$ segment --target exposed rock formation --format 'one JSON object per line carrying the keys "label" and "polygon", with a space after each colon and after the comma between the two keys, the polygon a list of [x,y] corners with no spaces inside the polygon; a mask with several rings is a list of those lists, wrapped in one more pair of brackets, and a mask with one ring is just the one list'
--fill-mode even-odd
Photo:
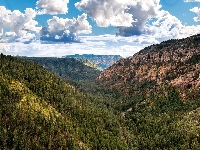
{"label": "exposed rock formation", "polygon": [[200,78],[199,74],[200,70],[200,35],[196,35],[184,39],[176,40],[169,40],[156,45],[149,46],[134,55],[130,58],[125,59],[121,59],[114,64],[114,65],[103,71],[97,79],[97,80],[102,82],[111,87],[117,89],[121,89],[126,86],[123,91],[127,93],[128,89],[132,88],[131,84],[137,82],[141,83],[154,81],[156,84],[167,83],[176,86],[186,88],[194,88],[200,86]]}

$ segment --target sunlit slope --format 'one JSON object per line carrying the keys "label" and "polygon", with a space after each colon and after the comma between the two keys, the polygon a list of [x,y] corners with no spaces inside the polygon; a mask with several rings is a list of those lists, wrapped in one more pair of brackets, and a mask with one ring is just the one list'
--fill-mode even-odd
{"label": "sunlit slope", "polygon": [[121,139],[120,132],[120,126],[115,116],[107,111],[96,107],[91,103],[89,98],[75,89],[75,88],[62,80],[41,66],[33,62],[25,61],[9,56],[1,54],[0,59],[0,132],[0,148],[3,149],[126,149],[125,141]]}

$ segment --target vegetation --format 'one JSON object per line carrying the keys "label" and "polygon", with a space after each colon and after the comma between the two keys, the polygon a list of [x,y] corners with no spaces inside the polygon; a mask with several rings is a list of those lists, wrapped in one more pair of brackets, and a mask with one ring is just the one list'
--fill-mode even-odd
{"label": "vegetation", "polygon": [[100,70],[92,61],[83,59],[67,58],[53,58],[42,57],[44,58],[38,57],[18,57],[21,59],[27,60],[31,60],[38,63],[39,64],[50,71],[53,72],[63,78],[66,78],[71,79],[77,81],[89,81],[93,80],[100,74]]}
{"label": "vegetation", "polygon": [[0,59],[0,130],[0,149],[126,149],[125,143],[121,138],[119,133],[120,127],[117,117],[107,110],[105,109],[98,108],[92,104],[87,96],[77,90],[72,86],[64,81],[41,66],[33,62],[27,61],[23,61],[17,58],[1,54]]}
{"label": "vegetation", "polygon": [[178,92],[175,88],[171,87],[166,87],[157,91],[153,91],[146,97],[144,101],[133,106],[131,111],[128,111],[125,116],[125,125],[131,133],[127,138],[129,142],[130,146],[131,146],[137,149],[194,149],[198,149],[200,144],[199,137],[199,123],[198,125],[199,120],[197,119],[199,114],[200,100],[199,98],[194,100],[185,102],[181,101]]}
{"label": "vegetation", "polygon": [[[128,149],[136,149],[140,150],[149,149],[156,149],[160,150],[165,149],[198,149],[200,143],[199,136],[200,132],[199,127],[200,98],[199,94],[199,90],[187,91],[187,98],[183,101],[179,94],[185,90],[183,89],[176,88],[165,84],[158,86],[153,85],[147,83],[142,85],[136,92],[131,95],[125,95],[115,90],[110,90],[105,87],[94,82],[91,86],[85,84],[87,83],[71,83],[74,85],[80,90],[85,93],[93,99],[93,103],[97,106],[101,106],[102,108],[107,109],[117,115],[121,117],[117,119],[119,119],[120,125],[120,133],[121,137],[125,140]],[[150,85],[152,89],[149,88]]]}

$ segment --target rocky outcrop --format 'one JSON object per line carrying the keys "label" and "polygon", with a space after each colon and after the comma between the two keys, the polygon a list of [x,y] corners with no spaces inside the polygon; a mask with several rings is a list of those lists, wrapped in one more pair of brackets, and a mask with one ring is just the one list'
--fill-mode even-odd
{"label": "rocky outcrop", "polygon": [[121,59],[113,65],[107,69],[103,71],[96,80],[104,83],[112,88],[118,89],[122,89],[122,87],[126,86],[126,90],[131,87],[131,84],[137,82],[141,83],[153,81],[158,85],[164,83],[185,88],[195,88],[200,86],[200,78],[199,74],[200,66],[200,35],[196,35],[184,39],[176,40],[169,40],[156,45],[149,46],[134,55],[130,58],[125,59]]}

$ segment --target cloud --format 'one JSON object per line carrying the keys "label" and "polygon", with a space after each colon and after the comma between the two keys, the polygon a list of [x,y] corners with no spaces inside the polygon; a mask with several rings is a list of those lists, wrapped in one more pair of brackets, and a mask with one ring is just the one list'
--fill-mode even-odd
{"label": "cloud", "polygon": [[157,19],[151,24],[146,25],[145,28],[144,33],[147,34],[151,35],[157,39],[161,42],[165,40],[171,39],[174,38],[179,38],[177,39],[183,38],[196,34],[200,33],[200,27],[199,25],[195,26],[187,26],[183,25],[181,21],[177,18],[169,13],[168,11],[162,10],[158,13]]}
{"label": "cloud", "polygon": [[[154,21],[151,21],[151,23],[148,22],[148,18],[145,22],[145,20],[141,21],[142,24],[139,24],[135,23],[135,26],[126,28],[127,27],[122,27],[119,29],[119,33],[116,35],[125,36],[132,36],[136,35],[139,37],[145,35],[150,35],[160,42],[170,39],[174,38],[178,38],[178,39],[187,37],[195,34],[199,34],[200,32],[200,27],[199,25],[193,26],[189,26],[183,25],[181,21],[179,19],[172,15],[167,11],[163,10],[160,10],[156,12],[156,16],[153,17]],[[200,20],[200,9],[195,9],[196,12],[199,13],[198,17],[195,17],[196,22],[199,18]],[[148,42],[149,41],[145,42],[148,43]]]}
{"label": "cloud", "polygon": [[[90,17],[96,22],[98,26],[103,27],[113,26],[119,28],[119,31],[115,34],[118,36],[130,37],[135,35],[139,37],[145,35],[150,35],[154,37],[156,41],[162,41],[167,40],[173,38],[183,38],[190,35],[199,33],[200,31],[199,26],[187,26],[183,25],[179,19],[172,15],[167,11],[161,10],[162,6],[160,4],[160,0],[120,0],[82,0],[74,5],[80,10],[83,10],[87,12]],[[195,21],[200,21],[200,11],[198,8],[194,8],[190,11],[192,11],[198,14],[198,17],[194,17]],[[128,18],[124,17],[122,22],[117,19],[119,16],[122,20],[121,16],[122,14],[129,17]],[[149,41],[141,41],[145,43],[149,43]],[[195,2],[200,1],[200,0],[196,0]],[[131,15],[131,19],[129,18]],[[127,26],[130,25],[132,26]]]}
{"label": "cloud", "polygon": [[168,11],[161,10],[158,14],[157,19],[149,25],[146,25],[144,31],[146,34],[150,34],[157,38],[174,38],[178,37],[179,33],[179,32],[183,26],[180,20],[179,20],[174,16],[172,16]]}
{"label": "cloud", "polygon": [[113,46],[117,47],[115,46],[126,45],[131,45],[135,44],[137,45],[141,45],[158,44],[159,42],[159,41],[155,39],[152,35],[144,35],[127,37],[118,36],[106,34],[107,35],[91,36],[79,36],[87,42],[87,41],[91,41],[93,42],[89,44],[94,44],[95,41],[101,41],[108,44],[106,45],[108,46]]}
{"label": "cloud", "polygon": [[198,16],[193,18],[195,22],[196,22],[200,21],[200,8],[196,7],[193,8],[189,10],[192,12],[193,12],[197,14],[197,15]]}
{"label": "cloud", "polygon": [[60,18],[56,16],[53,16],[53,18],[48,20],[47,22],[49,26],[47,29],[47,27],[43,27],[40,33],[40,40],[44,41],[55,42],[80,42],[80,40],[77,35],[80,34],[87,34],[91,33],[92,27],[87,20],[87,15],[84,13],[76,19],[75,18],[71,19],[65,18],[67,19]]}
{"label": "cloud", "polygon": [[77,2],[75,5],[79,10],[83,10],[86,11],[91,18],[94,19],[98,26],[103,27],[107,27],[111,25],[111,26],[120,27],[118,35],[125,36],[137,35],[141,34],[142,30],[144,26],[147,21],[148,20],[156,16],[157,13],[161,6],[159,4],[160,0],[126,0],[122,1],[118,0],[81,0],[81,2]]}
{"label": "cloud", "polygon": [[4,36],[3,30],[8,28],[9,32],[5,33],[5,36],[8,37],[17,36],[15,37],[20,37],[29,32],[39,32],[41,28],[35,26],[39,23],[38,22],[34,20],[35,16],[36,16],[36,12],[31,8],[26,8],[25,13],[22,13],[18,10],[14,10],[13,12],[9,10],[7,10],[4,6],[0,6],[0,23],[1,39],[3,35]]}
{"label": "cloud", "polygon": [[[42,43],[61,42],[79,42],[83,41],[78,37],[78,34],[87,34],[91,33],[92,27],[87,20],[87,15],[84,13],[76,19],[77,18],[69,19],[67,18],[65,19],[55,16],[47,21],[48,25],[48,27],[37,27],[38,22],[34,20],[37,14],[36,11],[31,8],[27,8],[24,13],[22,13],[18,10],[11,11],[6,9],[4,6],[0,6],[0,37],[1,43],[4,42],[20,42],[28,44],[29,43],[37,39],[35,34],[39,34],[41,39]],[[5,33],[2,31],[6,31]]]}
{"label": "cloud", "polygon": [[68,30],[67,31],[63,30],[58,31],[54,32],[49,29],[50,28],[44,27],[43,27],[40,33],[41,35],[40,39],[42,43],[47,43],[62,42],[66,43],[75,42],[80,42],[80,40],[75,33],[73,33]]}
{"label": "cloud", "polygon": [[78,10],[82,10],[86,11],[89,16],[96,22],[99,27],[107,27],[111,25],[112,26],[131,26],[133,21],[132,14],[125,12],[129,9],[128,6],[135,2],[132,1],[132,0],[121,1],[123,0],[81,0],[81,2],[79,2],[75,3],[76,8],[80,9]]}
{"label": "cloud", "polygon": [[[137,43],[134,41],[138,40],[138,36],[132,37],[117,37],[114,35],[108,35],[104,36],[81,36],[82,39],[85,39],[85,42],[77,43],[69,44],[71,43],[58,43],[44,44],[46,43],[41,44],[39,40],[33,40],[31,43],[27,44],[22,43],[18,42],[8,43],[1,43],[0,46],[0,54],[1,52],[7,55],[16,55],[27,56],[48,57],[59,57],[72,54],[92,54],[113,55],[120,55],[124,57],[132,56],[132,55],[140,50],[146,46],[151,45],[149,44],[142,44],[142,42],[150,40],[150,41],[154,38],[150,36],[145,36],[141,37]],[[128,39],[132,39],[133,42],[129,42]],[[115,39],[117,40],[115,41],[111,41]]]}
{"label": "cloud", "polygon": [[14,32],[7,32],[6,31],[5,36],[8,37],[16,36],[16,33]]}
{"label": "cloud", "polygon": [[[96,23],[99,27],[106,27],[113,26],[119,28],[118,36],[114,35],[88,36],[84,36],[79,34],[88,34],[92,32],[92,27],[87,20],[87,15],[84,13],[76,18],[71,19],[54,16],[47,21],[48,25],[47,27],[37,27],[38,22],[34,19],[38,13],[34,10],[30,8],[27,8],[24,13],[17,10],[13,11],[8,10],[4,7],[0,5],[0,51],[5,52],[5,54],[35,56],[61,56],[69,54],[75,54],[77,53],[82,54],[87,53],[92,54],[117,54],[125,57],[130,56],[137,52],[146,46],[159,43],[172,38],[183,38],[195,34],[200,33],[200,25],[192,26],[185,26],[179,19],[172,15],[167,11],[161,9],[160,0],[86,0],[82,0],[74,5],[80,10],[84,10]],[[66,13],[67,11],[67,5],[69,1],[53,1],[47,5],[47,1],[42,0],[38,0],[37,4],[39,13],[57,14]],[[194,8],[189,11],[197,13],[196,21],[199,21],[199,8]],[[62,6],[55,3],[64,2]],[[39,36],[35,36],[35,32],[39,34]],[[41,38],[37,41],[36,37]],[[39,8],[39,2],[41,3]]]}
{"label": "cloud", "polygon": [[53,15],[60,14],[66,14],[68,12],[68,8],[67,5],[69,2],[69,0],[38,0],[36,3],[36,8],[39,9],[38,12],[38,14],[49,14]]}
{"label": "cloud", "polygon": [[35,34],[31,33],[28,33],[24,34],[24,35],[20,37],[15,40],[16,42],[20,42],[26,44],[28,44],[35,40],[36,38]]}
{"label": "cloud", "polygon": [[122,36],[126,36],[139,35],[143,33],[145,25],[147,22],[149,20],[153,18],[157,17],[158,12],[161,7],[159,4],[160,0],[138,0],[136,4],[129,7],[128,13],[133,15],[133,19],[137,21],[132,22],[132,27],[121,27],[119,28],[119,32],[116,34]]}
{"label": "cloud", "polygon": [[0,41],[2,39],[3,33],[3,29],[4,28],[0,29]]}

